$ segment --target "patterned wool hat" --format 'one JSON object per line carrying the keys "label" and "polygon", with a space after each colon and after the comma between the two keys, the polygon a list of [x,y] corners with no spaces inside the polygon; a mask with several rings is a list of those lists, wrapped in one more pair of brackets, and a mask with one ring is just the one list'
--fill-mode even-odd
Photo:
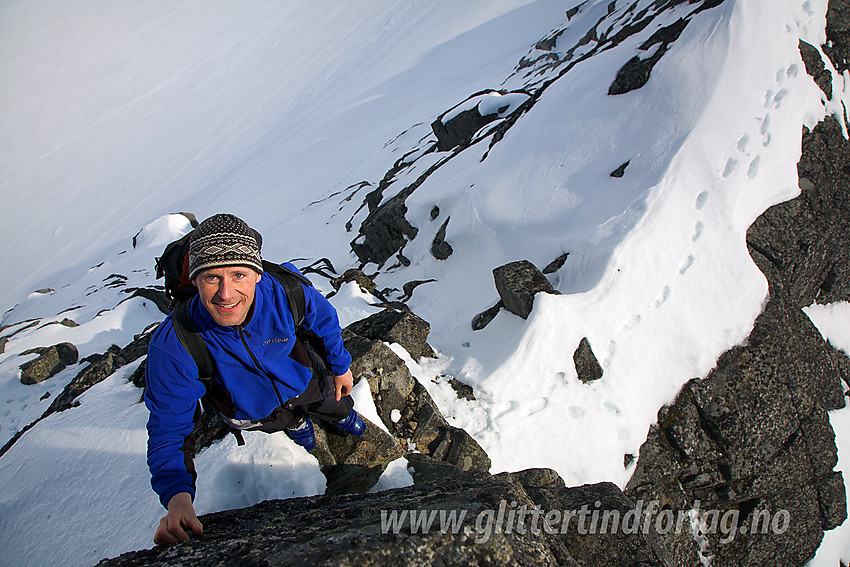
{"label": "patterned wool hat", "polygon": [[203,221],[195,230],[190,238],[189,251],[189,280],[193,279],[199,271],[219,267],[242,266],[251,268],[260,273],[263,272],[260,251],[262,240],[261,236],[238,217],[230,214],[217,214]]}

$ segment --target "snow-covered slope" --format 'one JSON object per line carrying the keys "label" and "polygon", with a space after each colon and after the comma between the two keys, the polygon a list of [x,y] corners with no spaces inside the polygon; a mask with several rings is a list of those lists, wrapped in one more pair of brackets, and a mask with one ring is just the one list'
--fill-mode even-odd
{"label": "snow-covered slope", "polygon": [[[239,214],[264,235],[264,257],[303,265],[327,257],[338,271],[360,264],[350,247],[369,212],[363,201],[371,192],[378,207],[408,188],[406,220],[419,231],[401,251],[409,266],[392,259],[363,268],[396,300],[406,282],[433,280],[416,288],[407,305],[430,323],[437,361],[411,367],[453,423],[470,431],[493,459],[493,471],[552,466],[569,484],[610,480],[623,486],[630,476],[622,457],[636,453],[657,411],[690,378],[707,374],[719,354],[747,337],[768,288],[747,252],[743,233],[765,207],[796,195],[801,129],[830,112],[799,57],[798,40],[823,45],[826,0],[733,0],[696,12],[701,4],[589,1],[521,0],[310,2],[161,2],[113,3],[10,0],[0,5],[0,236],[6,268],[0,272],[5,349],[0,356],[0,442],[4,443],[43,412],[82,365],[74,365],[40,385],[21,385],[18,371],[28,348],[72,341],[84,357],[121,344],[163,317],[151,301],[124,292],[153,284],[153,261],[165,243],[189,228],[176,211],[191,211],[201,218],[223,211]],[[52,415],[24,434],[0,460],[0,564],[85,564],[149,544],[161,510],[149,485],[144,453],[146,411],[128,380],[132,364],[82,395],[78,408]],[[228,438],[199,456],[198,513],[256,503],[262,499],[321,493],[325,483],[313,459],[282,436],[253,435],[241,449]],[[482,331],[472,331],[471,319],[497,301],[491,269],[524,258],[542,267],[567,251],[567,263],[549,278],[562,296],[539,295],[528,321],[503,311]],[[434,120],[486,90],[512,92],[507,111],[461,152],[431,152]],[[650,58],[660,47],[641,48],[657,31],[688,21],[657,63],[646,86],[617,96],[606,93],[620,70],[632,57]],[[605,379],[586,386],[577,380],[571,356],[582,337],[588,338],[605,371]],[[333,298],[344,325],[373,312],[368,299],[351,284]],[[443,223],[453,255],[438,261],[429,249]],[[457,401],[447,376],[474,386],[477,401]],[[831,565],[850,552],[836,544],[817,559]],[[381,486],[405,483],[405,472],[396,470]],[[369,408],[368,393],[360,388],[357,407]],[[68,317],[81,326],[47,325]],[[646,28],[633,26],[648,14],[654,15]],[[845,410],[834,415],[836,428],[846,421]],[[329,292],[328,282],[314,275],[316,286]],[[609,174],[628,161],[623,177]],[[535,100],[512,115],[527,95]]]}

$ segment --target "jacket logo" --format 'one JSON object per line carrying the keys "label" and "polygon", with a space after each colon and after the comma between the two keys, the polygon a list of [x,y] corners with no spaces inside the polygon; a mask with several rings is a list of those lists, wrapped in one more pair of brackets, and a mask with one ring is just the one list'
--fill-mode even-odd
{"label": "jacket logo", "polygon": [[272,339],[268,340],[263,343],[264,345],[272,343],[281,343],[288,342],[290,338],[275,338],[277,339]]}

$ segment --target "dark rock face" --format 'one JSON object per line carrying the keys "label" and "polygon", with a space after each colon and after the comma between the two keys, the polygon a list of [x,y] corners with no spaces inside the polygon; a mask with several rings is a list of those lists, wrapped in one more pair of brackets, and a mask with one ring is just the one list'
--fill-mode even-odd
{"label": "dark rock face", "polygon": [[437,138],[437,150],[442,151],[447,151],[463,144],[468,144],[472,139],[474,134],[483,127],[496,119],[497,115],[482,116],[476,107],[462,112],[445,123],[440,119],[435,120],[431,125],[433,131]]}
{"label": "dark rock face", "polygon": [[317,446],[311,453],[317,458],[327,482],[325,494],[330,495],[357,493],[365,493],[375,485],[389,463],[403,456],[405,452],[397,440],[366,419],[362,418],[366,426],[366,430],[361,438],[356,438],[320,424],[315,430]]}
{"label": "dark rock face", "polygon": [[839,123],[832,117],[828,117],[811,131],[804,131],[802,156],[798,165],[801,193],[796,199],[768,209],[750,228],[747,235],[747,242],[757,262],[773,287],[785,289],[794,305],[801,307],[815,302],[824,303],[850,300],[850,187],[850,143],[844,139]]}
{"label": "dark rock face", "polygon": [[675,23],[660,29],[639,48],[642,50],[647,51],[655,45],[660,44],[652,55],[644,59],[638,56],[632,57],[619,71],[608,92],[609,96],[623,94],[643,87],[649,79],[651,70],[666,52],[670,44],[678,39],[690,20],[680,19]]}
{"label": "dark rock face", "polygon": [[824,93],[828,99],[832,99],[832,74],[827,70],[818,50],[812,45],[801,40],[799,44],[799,49],[808,74],[814,78],[816,83]]}
{"label": "dark rock face", "polygon": [[[669,565],[653,533],[601,530],[591,518],[589,510],[604,510],[623,519],[634,507],[618,488],[608,482],[568,489],[553,471],[531,470],[492,476],[481,473],[460,474],[400,489],[353,496],[327,496],[269,501],[248,508],[202,516],[205,534],[184,544],[129,553],[97,564],[101,567],[224,565],[355,565],[363,567],[393,565],[545,565],[620,567]],[[582,509],[586,512],[584,521],[578,517]]]}
{"label": "dark rock face", "polygon": [[33,385],[44,381],[59,373],[68,366],[76,363],[79,356],[78,350],[73,344],[65,342],[47,347],[42,347],[25,351],[20,355],[38,354],[38,357],[21,365],[21,382],[26,385]]}
{"label": "dark rock face", "polygon": [[850,68],[848,61],[850,57],[850,3],[846,0],[830,0],[826,16],[827,23],[826,30],[827,43],[822,47],[838,72],[842,73]]}
{"label": "dark rock face", "polygon": [[627,161],[619,166],[619,167],[610,173],[610,177],[617,178],[622,178],[625,174],[626,169],[630,163],[630,161]]}
{"label": "dark rock face", "polygon": [[386,309],[369,317],[351,324],[348,328],[351,332],[373,340],[380,340],[392,343],[397,343],[404,347],[412,357],[417,360],[424,355],[433,355],[433,351],[427,343],[427,338],[430,331],[430,324],[409,311],[402,311],[391,309]]}
{"label": "dark rock face", "polygon": [[575,352],[573,357],[575,366],[579,380],[584,383],[588,383],[602,378],[603,370],[592,350],[588,340],[585,336],[581,341]]}
{"label": "dark rock face", "polygon": [[352,356],[352,372],[358,380],[367,379],[381,421],[396,438],[405,440],[407,446],[436,460],[446,462],[461,470],[489,471],[490,460],[477,442],[463,430],[450,426],[427,391],[410,373],[403,361],[382,342],[355,334],[350,326],[342,332],[346,348]]}
{"label": "dark rock face", "polygon": [[507,264],[494,269],[493,272],[496,288],[504,306],[507,310],[525,319],[532,311],[534,295],[540,292],[557,293],[543,274],[530,262],[524,260]]}
{"label": "dark rock face", "polygon": [[[436,147],[438,151],[448,151],[456,147],[469,145],[476,133],[488,124],[502,117],[511,108],[509,104],[483,115],[477,103],[474,107],[460,112],[446,120],[445,116],[452,111],[447,111],[430,125],[437,139]],[[471,95],[467,100],[471,100],[493,91],[484,91]]]}
{"label": "dark rock face", "polygon": [[363,264],[373,262],[381,266],[418,234],[418,229],[410,224],[405,217],[407,210],[404,198],[393,198],[371,212],[363,222],[359,231],[361,236],[350,244],[352,249]]}
{"label": "dark rock face", "polygon": [[[823,530],[838,526],[846,516],[842,475],[832,469],[838,463],[833,435],[825,410],[843,406],[842,390],[835,350],[827,344],[802,312],[780,299],[772,298],[757,322],[746,346],[736,347],[722,356],[715,369],[703,380],[691,380],[670,407],[663,407],[640,452],[637,468],[625,491],[632,499],[659,500],[677,511],[691,509],[698,500],[702,509],[715,509],[737,515],[746,532],[725,543],[723,533],[707,534],[714,565],[801,565],[813,556],[820,543]],[[669,534],[661,537],[680,566],[697,560],[698,550],[690,534]],[[767,511],[772,515],[786,509],[791,519],[787,532],[762,534],[752,510]]]}
{"label": "dark rock face", "polygon": [[546,266],[542,271],[543,274],[548,274],[555,273],[563,267],[567,260],[570,252],[564,252]]}

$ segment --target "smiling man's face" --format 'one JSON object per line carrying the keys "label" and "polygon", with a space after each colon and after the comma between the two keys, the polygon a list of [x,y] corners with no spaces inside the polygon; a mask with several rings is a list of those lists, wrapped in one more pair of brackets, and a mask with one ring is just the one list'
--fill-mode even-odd
{"label": "smiling man's face", "polygon": [[198,287],[200,301],[214,319],[216,323],[222,326],[236,326],[244,323],[254,301],[256,284],[261,280],[261,274],[250,268],[244,267],[221,267],[201,271],[192,282]]}

